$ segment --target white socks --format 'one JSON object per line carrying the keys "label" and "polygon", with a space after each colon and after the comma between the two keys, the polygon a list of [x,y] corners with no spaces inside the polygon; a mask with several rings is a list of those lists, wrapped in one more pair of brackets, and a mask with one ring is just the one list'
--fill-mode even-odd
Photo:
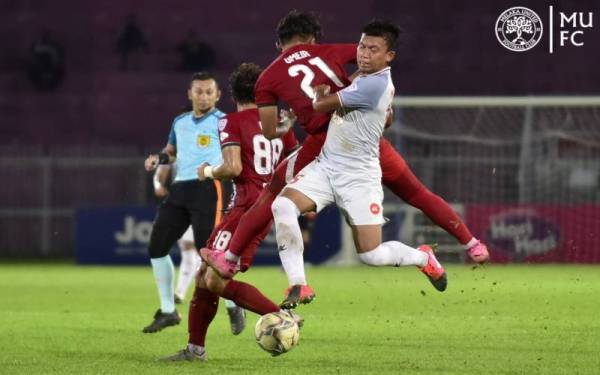
{"label": "white socks", "polygon": [[182,247],[182,245],[179,241],[178,244],[181,250],[181,261],[179,269],[179,274],[177,284],[175,291],[176,295],[183,299],[190,284],[195,278],[197,271],[201,264],[201,258],[195,249],[187,250]]}
{"label": "white socks", "polygon": [[170,255],[159,258],[152,258],[150,259],[152,266],[155,279],[158,289],[160,299],[161,311],[163,313],[171,313],[175,311],[173,282],[174,278],[174,266]]}
{"label": "white socks", "polygon": [[290,199],[279,196],[275,200],[271,206],[276,229],[276,238],[278,246],[279,254],[282,264],[288,278],[289,285],[306,285],[306,278],[304,270],[303,247],[303,240],[301,231],[298,220],[298,217],[300,213],[297,207]]}
{"label": "white socks", "polygon": [[463,245],[464,249],[467,250],[476,245],[479,242],[474,236],[468,243]]}
{"label": "white socks", "polygon": [[381,244],[374,249],[364,253],[359,253],[358,256],[363,263],[373,266],[397,266],[415,265],[423,268],[428,262],[428,254],[422,251],[415,249],[397,241],[389,241]]}

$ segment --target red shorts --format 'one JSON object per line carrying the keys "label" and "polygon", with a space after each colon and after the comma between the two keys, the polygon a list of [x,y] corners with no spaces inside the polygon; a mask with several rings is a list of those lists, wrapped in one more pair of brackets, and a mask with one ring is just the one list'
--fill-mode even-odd
{"label": "red shorts", "polygon": [[[223,251],[228,249],[230,241],[237,228],[241,218],[248,211],[249,207],[234,207],[227,212],[220,223],[213,230],[207,242],[208,249],[210,249]],[[254,254],[256,249],[269,232],[271,225],[268,225],[266,229],[252,240],[253,241],[246,246],[247,251],[243,253]],[[246,257],[242,256],[240,260],[241,271],[246,271],[252,263],[254,257]]]}
{"label": "red shorts", "polygon": [[[308,135],[298,152],[293,154],[278,165],[268,186],[269,190],[275,195],[279,194],[288,181],[309,164],[318,156],[325,141],[326,137],[326,133],[319,133],[314,135]],[[401,156],[386,139],[381,138],[380,143],[380,163],[382,170],[382,179],[383,183],[394,181],[404,173],[407,167],[405,160]]]}

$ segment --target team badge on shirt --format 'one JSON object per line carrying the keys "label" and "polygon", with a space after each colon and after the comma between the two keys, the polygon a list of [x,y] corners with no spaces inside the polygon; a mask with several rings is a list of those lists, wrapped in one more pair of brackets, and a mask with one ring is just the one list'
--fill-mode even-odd
{"label": "team badge on shirt", "polygon": [[197,145],[200,147],[207,147],[210,145],[211,141],[210,135],[202,135],[202,134],[197,136]]}
{"label": "team badge on shirt", "polygon": [[375,215],[379,214],[381,209],[380,205],[376,203],[372,203],[370,206],[370,210],[373,215]]}
{"label": "team badge on shirt", "polygon": [[223,131],[225,128],[227,124],[227,120],[228,119],[224,118],[220,120],[219,119],[218,126],[219,131]]}

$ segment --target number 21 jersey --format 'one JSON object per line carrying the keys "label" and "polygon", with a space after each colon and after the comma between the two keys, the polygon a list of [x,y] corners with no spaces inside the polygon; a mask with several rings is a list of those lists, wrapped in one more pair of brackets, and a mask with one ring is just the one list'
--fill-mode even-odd
{"label": "number 21 jersey", "polygon": [[255,87],[256,104],[260,107],[265,106],[277,105],[279,101],[285,102],[295,113],[299,122],[307,133],[315,134],[326,130],[331,114],[313,111],[312,104],[314,93],[312,87],[325,83],[331,87],[332,94],[347,86],[349,82],[344,66],[356,62],[356,44],[301,44],[290,48],[284,52],[263,71],[258,80]]}

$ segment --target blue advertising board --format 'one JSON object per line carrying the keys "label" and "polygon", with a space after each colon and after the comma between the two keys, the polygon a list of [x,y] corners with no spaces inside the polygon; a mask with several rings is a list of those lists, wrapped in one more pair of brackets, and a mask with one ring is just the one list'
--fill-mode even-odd
{"label": "blue advertising board", "polygon": [[[146,265],[150,263],[147,249],[152,229],[152,224],[156,211],[156,207],[133,207],[116,207],[84,208],[77,210],[76,221],[76,259],[78,264],[123,264],[128,265],[137,264]],[[306,261],[316,264],[324,262],[337,253],[341,246],[341,222],[338,210],[332,207],[324,210],[318,216],[313,226],[310,250],[305,253]],[[258,249],[254,265],[276,265],[280,264],[273,230]],[[179,252],[174,248],[171,253],[175,263],[179,263]]]}

